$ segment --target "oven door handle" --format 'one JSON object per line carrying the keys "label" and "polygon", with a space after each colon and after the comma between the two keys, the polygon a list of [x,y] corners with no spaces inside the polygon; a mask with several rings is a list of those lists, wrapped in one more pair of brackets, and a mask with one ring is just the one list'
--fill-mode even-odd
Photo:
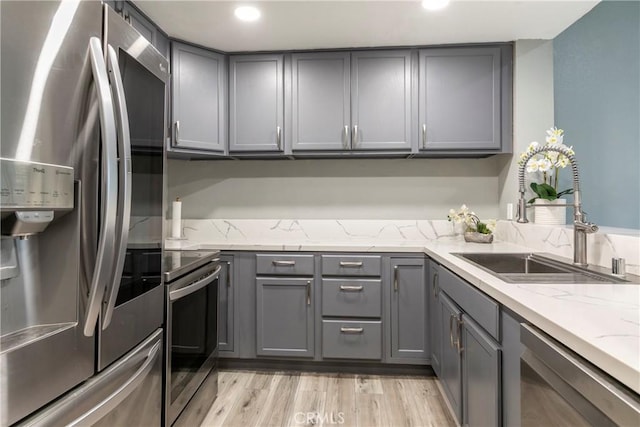
{"label": "oven door handle", "polygon": [[206,286],[219,277],[222,266],[223,265],[219,265],[212,274],[187,286],[169,292],[169,301],[175,301],[186,296],[191,294],[201,289]]}
{"label": "oven door handle", "polygon": [[131,206],[131,147],[128,115],[122,77],[120,71],[116,52],[112,46],[108,44],[107,51],[107,63],[108,73],[111,80],[113,93],[115,100],[115,109],[117,114],[119,170],[118,206],[115,243],[116,257],[111,279],[106,290],[104,303],[106,308],[103,316],[102,329],[105,330],[111,322],[119,289],[125,259],[128,240]]}

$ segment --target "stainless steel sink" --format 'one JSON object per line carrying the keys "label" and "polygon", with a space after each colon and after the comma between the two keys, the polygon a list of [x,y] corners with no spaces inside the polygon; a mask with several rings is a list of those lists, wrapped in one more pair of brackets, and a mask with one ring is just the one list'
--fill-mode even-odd
{"label": "stainless steel sink", "polygon": [[455,255],[483,269],[504,281],[510,283],[572,284],[581,283],[589,284],[594,283],[625,283],[629,281],[602,272],[575,266],[541,254],[531,253],[456,253]]}

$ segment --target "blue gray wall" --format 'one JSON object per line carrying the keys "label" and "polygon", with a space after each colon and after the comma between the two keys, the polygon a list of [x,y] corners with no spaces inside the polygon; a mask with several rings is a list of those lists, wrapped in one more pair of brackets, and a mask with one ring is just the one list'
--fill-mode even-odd
{"label": "blue gray wall", "polygon": [[[640,1],[604,1],[554,39],[554,94],[555,124],[565,130],[565,144],[574,146],[580,167],[583,204],[590,220],[600,225],[640,229]],[[564,170],[562,176],[565,185],[570,187],[569,170]]]}

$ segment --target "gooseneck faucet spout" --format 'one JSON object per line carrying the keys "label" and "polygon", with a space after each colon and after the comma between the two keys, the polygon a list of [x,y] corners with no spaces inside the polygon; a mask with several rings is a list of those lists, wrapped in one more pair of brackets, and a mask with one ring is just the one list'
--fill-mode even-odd
{"label": "gooseneck faucet spout", "polygon": [[547,145],[530,150],[520,163],[518,172],[519,186],[519,199],[517,213],[517,223],[529,223],[526,212],[525,185],[525,169],[529,160],[536,155],[543,152],[556,152],[565,156],[569,161],[572,167],[573,177],[573,188],[574,200],[573,204],[574,214],[574,264],[582,266],[587,266],[587,241],[586,234],[590,233],[594,233],[598,231],[598,226],[586,221],[586,216],[582,209],[580,190],[578,166],[573,151],[561,145]]}

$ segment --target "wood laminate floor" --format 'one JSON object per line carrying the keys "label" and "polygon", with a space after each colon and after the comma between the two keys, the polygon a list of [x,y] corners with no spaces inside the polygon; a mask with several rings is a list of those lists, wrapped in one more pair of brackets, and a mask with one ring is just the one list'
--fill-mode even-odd
{"label": "wood laminate floor", "polygon": [[251,427],[312,425],[319,426],[355,426],[364,427],[387,426],[456,426],[433,377],[399,376],[377,376],[371,375],[236,371],[226,370],[219,372],[218,382],[219,386],[218,397],[208,411],[201,426],[234,426]]}

